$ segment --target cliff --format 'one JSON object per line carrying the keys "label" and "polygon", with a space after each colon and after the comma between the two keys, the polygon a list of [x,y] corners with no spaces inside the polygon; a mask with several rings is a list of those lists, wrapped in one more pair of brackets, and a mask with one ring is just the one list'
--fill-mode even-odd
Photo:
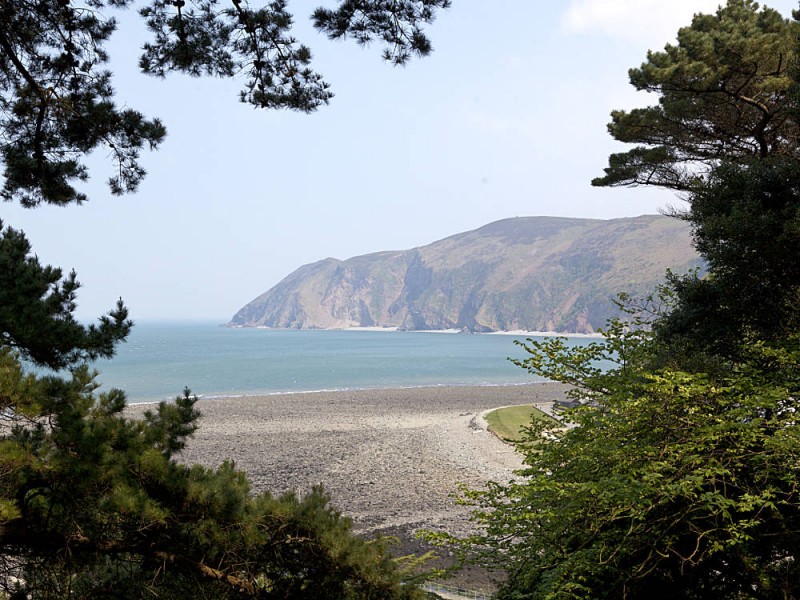
{"label": "cliff", "polygon": [[639,296],[649,292],[662,281],[667,268],[680,273],[701,264],[691,244],[690,231],[686,223],[663,216],[647,216],[608,220],[536,217],[506,219],[411,250],[374,253],[343,260],[329,258],[300,268],[235,313],[229,325],[280,328],[396,327],[411,330],[457,329],[476,332],[520,330],[590,333],[617,313],[612,301],[620,291]]}

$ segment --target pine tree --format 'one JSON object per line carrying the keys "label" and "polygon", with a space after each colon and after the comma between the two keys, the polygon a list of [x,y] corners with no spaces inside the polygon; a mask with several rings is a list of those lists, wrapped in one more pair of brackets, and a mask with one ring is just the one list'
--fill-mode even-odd
{"label": "pine tree", "polygon": [[798,153],[796,25],[748,0],[731,0],[714,15],[699,15],[679,33],[679,46],[649,55],[643,68],[630,72],[633,84],[660,92],[660,106],[615,113],[611,133],[623,141],[655,145],[613,156],[602,184],[655,185],[684,190],[690,207],[680,216],[692,223],[696,247],[708,263],[708,276],[669,277],[662,288],[643,301],[622,299],[627,318],[610,323],[603,341],[572,349],[559,339],[525,342],[526,358],[516,363],[537,375],[568,384],[580,405],[563,416],[575,426],[567,430],[534,422],[521,446],[526,462],[523,481],[464,493],[485,533],[459,543],[470,559],[505,570],[508,576],[499,598],[686,598],[786,599],[800,597],[800,490],[800,424],[796,419],[800,389],[800,281],[797,266],[800,157]]}
{"label": "pine tree", "polygon": [[[157,148],[166,135],[166,128],[157,118],[149,119],[136,110],[117,106],[105,44],[116,28],[116,19],[108,14],[134,5],[133,0],[87,0],[82,4],[73,0],[18,0],[0,2],[0,128],[5,133],[0,155],[4,168],[3,200],[17,200],[25,206],[35,206],[43,202],[61,205],[86,201],[86,196],[74,186],[89,176],[82,159],[100,147],[111,155],[117,174],[108,181],[112,194],[133,193],[146,173],[138,161],[141,150]],[[256,7],[246,0],[148,0],[138,11],[153,38],[145,42],[138,64],[145,74],[162,77],[173,71],[196,76],[236,77],[245,79],[240,100],[260,108],[312,112],[329,102],[333,95],[327,82],[311,68],[312,52],[291,35],[293,19],[284,0],[272,0]],[[375,39],[385,43],[384,59],[402,66],[412,57],[430,54],[431,44],[421,28],[434,20],[437,10],[449,7],[450,0],[345,0],[335,10],[320,8],[312,14],[316,28],[333,39],[351,37],[363,45]]]}
{"label": "pine tree", "polygon": [[[245,475],[228,462],[215,469],[182,464],[177,457],[197,427],[199,415],[190,391],[134,420],[125,416],[125,394],[117,389],[98,395],[90,361],[111,356],[133,326],[121,301],[95,324],[83,326],[74,316],[79,285],[76,274],[39,263],[23,233],[0,224],[0,594],[12,598],[224,598],[248,596],[263,598],[412,598],[421,595],[413,586],[401,585],[401,573],[382,542],[355,537],[351,522],[334,509],[321,488],[303,496],[252,495]],[[118,173],[108,182],[112,194],[133,192],[145,174],[138,161],[141,150],[158,148],[167,131],[159,120],[117,105],[105,45],[117,25],[109,13],[134,5],[133,0],[0,0],[0,127],[2,131],[3,199],[27,206],[76,204],[88,199],[75,185],[89,177],[83,158],[100,147],[109,151]],[[143,72],[160,77],[174,70],[197,76],[244,77],[240,99],[260,108],[314,111],[333,97],[328,85],[310,66],[311,52],[290,35],[292,20],[284,0],[253,7],[245,0],[149,0],[139,10],[152,36],[138,62]],[[449,0],[343,1],[336,10],[318,9],[313,16],[318,29],[333,38],[352,37],[362,45],[376,38],[386,44],[384,58],[397,65],[430,52],[431,46],[422,29]]]}
{"label": "pine tree", "polygon": [[692,191],[703,186],[707,173],[722,161],[737,162],[773,156],[799,157],[797,140],[800,127],[792,102],[793,76],[797,60],[795,47],[800,31],[800,24],[767,7],[761,9],[755,0],[730,0],[713,15],[697,14],[689,26],[678,30],[677,45],[667,45],[662,52],[648,52],[646,63],[629,71],[630,82],[638,90],[658,94],[658,105],[628,110],[613,111],[609,131],[616,140],[637,146],[628,151],[611,155],[604,175],[591,183],[600,186],[627,186],[650,185],[681,191]]}

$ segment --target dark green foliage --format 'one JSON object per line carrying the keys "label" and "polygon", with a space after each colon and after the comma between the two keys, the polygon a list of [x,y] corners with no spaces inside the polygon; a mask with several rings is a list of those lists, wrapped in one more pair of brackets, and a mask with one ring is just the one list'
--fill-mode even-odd
{"label": "dark green foliage", "polygon": [[[251,596],[263,598],[412,598],[417,591],[401,584],[398,571],[382,543],[354,537],[350,521],[331,508],[326,493],[318,489],[304,497],[252,495],[245,475],[228,462],[215,469],[183,465],[175,458],[197,427],[198,411],[188,390],[172,403],[162,403],[139,420],[124,417],[125,395],[117,389],[96,396],[94,375],[84,361],[113,356],[115,345],[126,337],[132,325],[122,303],[96,325],[82,326],[73,316],[78,285],[74,272],[64,279],[59,269],[40,265],[23,233],[7,228],[0,230],[0,592],[35,598],[187,598],[195,594],[212,598]],[[38,367],[70,370],[68,375],[34,375],[23,370],[21,356]]]}
{"label": "dark green foliage", "polygon": [[640,145],[626,152],[611,155],[605,176],[594,180],[592,185],[649,185],[689,191],[702,187],[704,175],[721,161],[736,162],[777,155],[798,158],[798,121],[792,100],[793,72],[797,69],[794,48],[800,29],[797,22],[785,19],[775,10],[760,7],[754,0],[730,0],[713,15],[696,14],[691,26],[679,29],[677,45],[667,45],[663,52],[650,52],[640,68],[630,70],[630,81],[636,89],[659,94],[658,105],[626,111],[614,111],[608,128],[612,136],[619,141]]}
{"label": "dark green foliage", "polygon": [[[0,128],[4,133],[4,143],[0,155],[5,166],[2,198],[18,200],[25,206],[34,206],[43,201],[54,204],[65,204],[84,201],[87,197],[73,188],[73,182],[86,180],[88,174],[81,158],[101,145],[112,153],[117,173],[108,183],[116,194],[135,190],[145,172],[137,162],[141,148],[156,148],[166,133],[159,120],[148,120],[132,109],[119,109],[114,103],[110,72],[102,68],[108,58],[103,47],[116,26],[113,19],[105,18],[98,11],[107,3],[99,1],[89,2],[86,8],[73,7],[70,1],[22,0],[0,4]],[[128,3],[119,1],[108,4],[123,5]]]}
{"label": "dark green foliage", "polygon": [[292,17],[286,10],[286,0],[271,1],[264,8],[252,9],[244,2],[232,0],[227,8],[220,8],[219,0],[195,0],[188,3],[157,0],[150,3],[140,11],[154,37],[154,41],[146,44],[139,63],[143,72],[163,77],[169,71],[180,71],[196,76],[204,74],[225,77],[244,73],[246,77],[245,89],[241,94],[241,100],[261,108],[285,108],[310,112],[327,103],[333,95],[320,75],[308,68],[311,58],[311,51],[288,34],[292,25]]}
{"label": "dark green foliage", "polygon": [[419,24],[423,23],[430,24],[434,19],[436,10],[448,8],[451,4],[450,0],[404,0],[399,2],[395,0],[342,0],[340,7],[335,10],[318,8],[313,15],[314,26],[334,39],[354,38],[360,45],[366,45],[376,39],[383,41],[387,47],[383,53],[384,59],[396,65],[405,65],[412,55],[425,56],[433,50],[430,41],[424,34]]}
{"label": "dark green foliage", "polygon": [[118,389],[95,397],[93,376],[85,366],[74,369],[70,379],[26,375],[12,352],[5,348],[0,355],[0,590],[11,593],[21,579],[23,591],[35,598],[186,598],[195,594],[215,598],[251,596],[263,598],[411,598],[417,593],[412,587],[400,585],[399,575],[382,542],[361,540],[353,535],[350,521],[329,506],[329,497],[319,488],[302,498],[290,494],[277,498],[268,494],[252,495],[245,475],[228,462],[215,469],[180,464],[175,457],[197,426],[196,400],[188,392],[137,420],[124,417],[125,397]]}
{"label": "dark green foliage", "polygon": [[[0,226],[0,596],[15,598],[296,598],[343,599],[420,597],[415,587],[402,585],[400,572],[383,542],[355,537],[351,522],[330,506],[328,495],[318,488],[305,496],[252,494],[246,476],[228,461],[215,469],[182,464],[177,457],[197,427],[199,415],[189,391],[136,420],[125,416],[125,395],[117,389],[100,395],[86,361],[113,356],[116,344],[125,339],[132,325],[121,302],[95,325],[83,326],[75,318],[77,275],[40,264],[23,233]],[[116,105],[104,46],[117,24],[107,13],[133,4],[132,0],[18,0],[0,2],[0,128],[2,132],[3,198],[25,205],[81,203],[87,197],[73,186],[88,177],[84,157],[102,147],[111,153],[117,174],[108,182],[113,193],[133,192],[145,173],[138,161],[141,149],[157,147],[166,133],[162,123]],[[162,77],[169,71],[226,77],[245,75],[241,99],[258,107],[312,111],[332,97],[327,84],[308,67],[312,53],[289,35],[292,19],[283,0],[252,8],[243,0],[151,0],[139,10],[154,37],[144,48],[140,63],[143,72]],[[365,14],[386,26],[414,32],[413,51],[425,55],[417,23],[433,20],[433,6],[418,11],[374,2],[362,4]],[[62,373],[44,376],[26,372],[22,361]],[[405,38],[393,42],[401,49]]]}
{"label": "dark green foliage", "polygon": [[[510,599],[591,598],[795,598],[800,594],[800,572],[795,558],[800,554],[800,492],[797,487],[800,434],[795,405],[800,383],[796,337],[781,345],[750,344],[748,358],[715,374],[652,367],[660,348],[649,333],[615,323],[602,343],[568,350],[560,340],[527,343],[528,358],[519,363],[533,373],[574,385],[572,395],[585,404],[566,413],[574,428],[565,431],[538,421],[531,424],[528,439],[519,446],[526,454],[525,478],[517,484],[493,484],[485,491],[466,491],[464,500],[476,506],[476,520],[485,527],[483,534],[461,542],[470,559],[506,571],[509,578],[498,597]],[[597,361],[612,361],[611,369],[599,370]],[[541,445],[542,435],[551,442]]]}
{"label": "dark green foliage", "polygon": [[36,257],[31,254],[31,246],[22,232],[6,227],[0,221],[0,345],[17,349],[24,357],[40,365],[55,369],[65,368],[86,360],[113,357],[115,345],[126,337],[132,325],[126,309],[120,301],[115,309],[100,319],[97,325],[84,326],[76,321],[73,315],[76,293],[79,287],[74,271],[64,278],[60,269],[41,265]]}
{"label": "dark green foliage", "polygon": [[[71,0],[16,0],[0,3],[0,127],[5,135],[0,157],[4,165],[2,197],[32,207],[43,202],[62,205],[87,200],[74,185],[89,178],[83,158],[96,149],[105,148],[113,159],[115,175],[108,182],[113,194],[134,192],[146,173],[138,161],[141,150],[158,148],[167,131],[158,119],[148,119],[133,109],[117,107],[104,47],[116,27],[116,20],[107,13],[133,5],[132,0],[88,0],[83,5]],[[138,63],[144,73],[162,77],[169,71],[224,77],[245,77],[240,100],[260,108],[282,108],[311,113],[333,97],[328,84],[310,68],[311,51],[291,36],[292,19],[285,0],[273,0],[252,8],[247,0],[150,0],[139,10],[153,36],[144,46]],[[412,54],[425,55],[432,49],[420,26],[433,20],[436,9],[448,7],[448,0],[426,0],[395,2],[368,0],[345,3],[335,12],[321,8],[313,14],[318,27],[332,37],[354,36],[361,44],[376,36],[390,46],[384,57],[395,64],[404,64]]]}
{"label": "dark green foliage", "polygon": [[603,342],[571,349],[558,339],[523,344],[529,356],[516,363],[539,376],[569,384],[580,406],[566,412],[567,430],[534,422],[520,448],[527,457],[523,480],[464,494],[476,507],[475,519],[485,527],[483,534],[459,543],[470,558],[508,572],[500,599],[636,598],[774,600],[800,597],[800,422],[796,419],[800,389],[800,271],[796,260],[800,231],[800,157],[797,152],[796,58],[793,45],[796,26],[746,0],[731,0],[713,16],[699,16],[679,34],[679,46],[649,56],[648,64],[630,74],[636,87],[660,92],[660,106],[615,114],[611,132],[620,140],[651,144],[611,158],[612,167],[600,184],[653,184],[688,191],[689,210],[680,216],[692,224],[696,247],[708,264],[707,277],[670,275],[658,293],[643,302],[624,301],[628,321],[612,321]]}
{"label": "dark green foliage", "polygon": [[682,217],[692,224],[696,247],[708,262],[710,275],[702,279],[696,276],[670,277],[669,284],[675,292],[677,303],[671,313],[658,321],[655,329],[661,341],[675,345],[690,345],[692,349],[730,356],[743,340],[756,339],[776,342],[800,329],[800,261],[796,260],[800,243],[800,162],[786,158],[771,158],[744,164],[722,164],[711,173],[708,183],[691,196],[691,209]]}

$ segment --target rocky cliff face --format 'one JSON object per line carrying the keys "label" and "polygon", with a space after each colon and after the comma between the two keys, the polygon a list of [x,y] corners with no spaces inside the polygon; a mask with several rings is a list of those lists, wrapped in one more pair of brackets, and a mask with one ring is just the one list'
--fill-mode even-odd
{"label": "rocky cliff face", "polygon": [[229,325],[294,328],[396,327],[409,330],[454,329],[469,331],[548,331],[590,333],[617,313],[612,301],[619,292],[644,295],[662,281],[667,268],[680,273],[701,264],[691,245],[689,228],[682,222],[667,217],[648,215],[634,218],[603,220],[533,217],[506,219],[411,250],[370,254],[342,261],[330,258],[302,267],[235,313]]}

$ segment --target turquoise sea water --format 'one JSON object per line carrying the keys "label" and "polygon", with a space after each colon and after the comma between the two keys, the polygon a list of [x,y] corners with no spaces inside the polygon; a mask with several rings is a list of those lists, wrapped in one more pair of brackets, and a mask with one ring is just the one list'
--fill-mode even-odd
{"label": "turquoise sea water", "polygon": [[[231,329],[212,322],[138,323],[127,341],[120,346],[116,358],[95,362],[102,391],[114,386],[126,391],[130,402],[146,402],[172,398],[187,387],[200,396],[213,397],[309,391],[406,387],[438,385],[512,385],[532,382],[535,378],[510,362],[507,357],[524,358],[525,351],[513,343],[515,336],[409,332],[339,331],[285,331],[254,329]],[[572,344],[586,343],[585,339],[571,339]]]}

